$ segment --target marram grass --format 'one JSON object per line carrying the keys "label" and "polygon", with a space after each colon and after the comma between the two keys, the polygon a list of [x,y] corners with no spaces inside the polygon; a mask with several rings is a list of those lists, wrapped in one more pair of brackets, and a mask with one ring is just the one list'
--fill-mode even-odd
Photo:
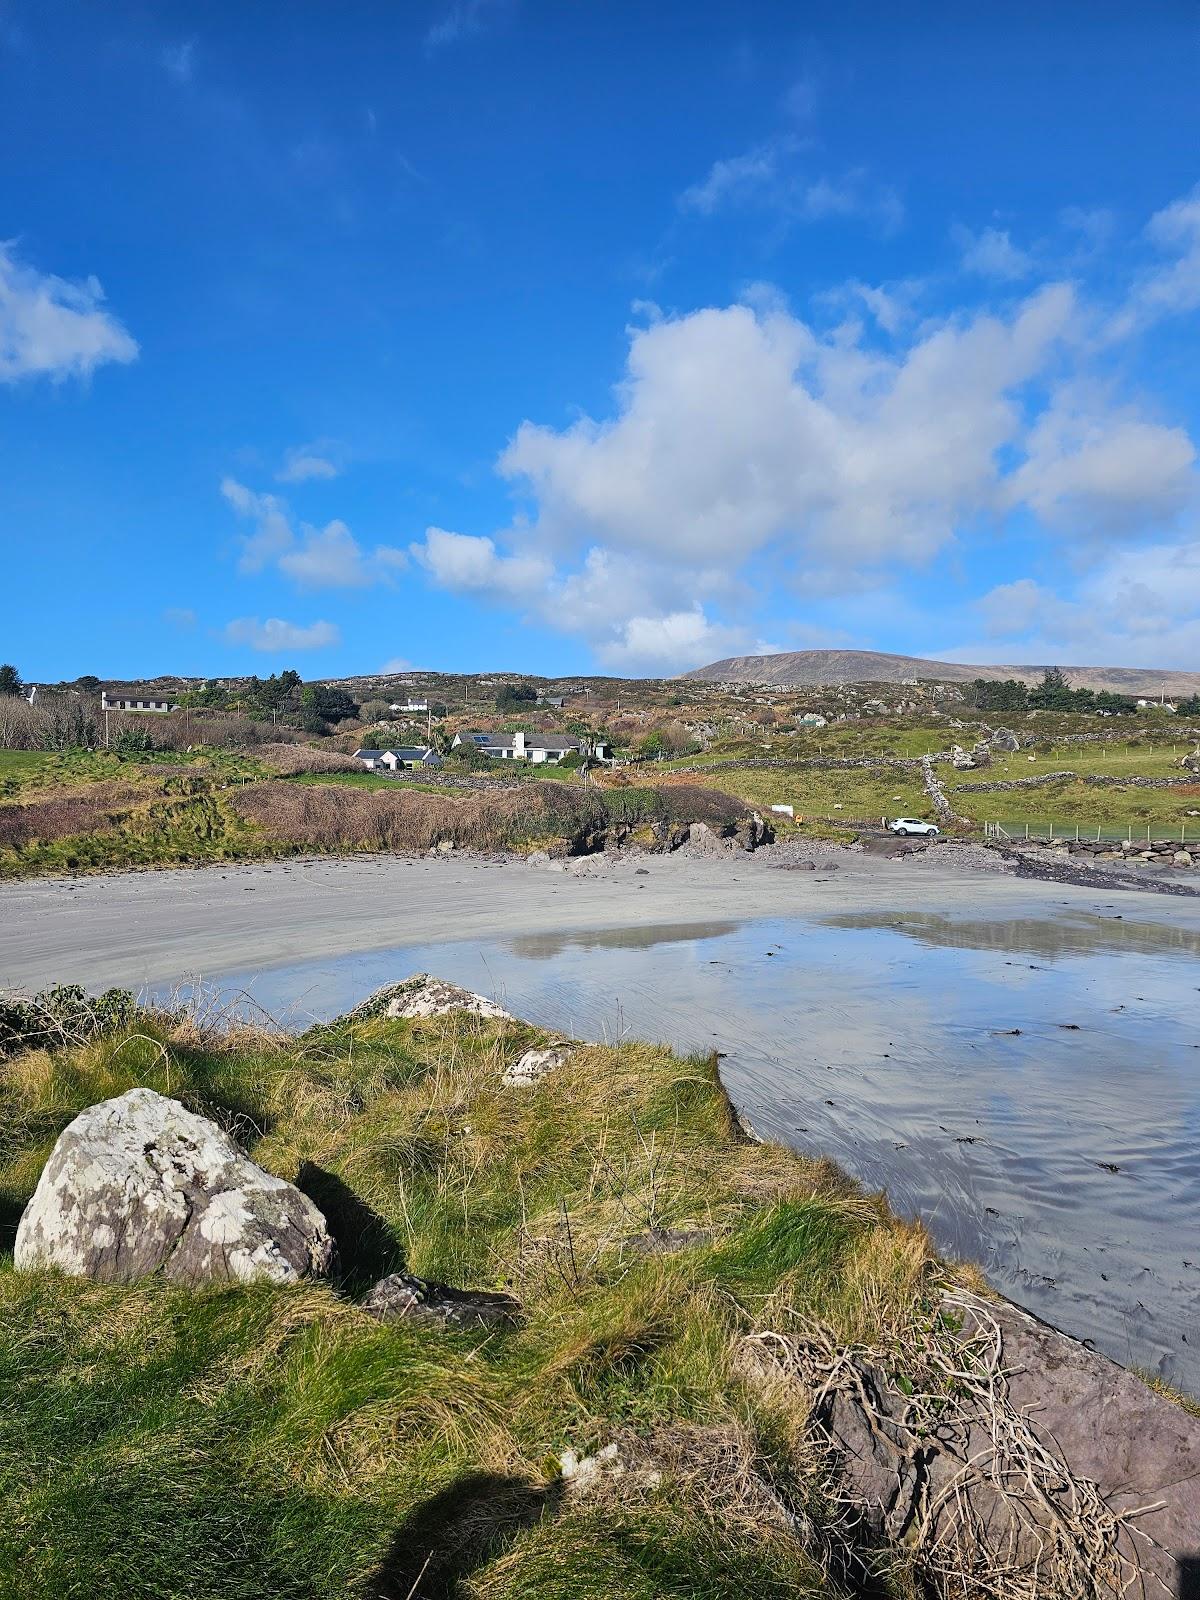
{"label": "marram grass", "polygon": [[[641,1045],[585,1048],[535,1090],[503,1089],[501,1068],[541,1035],[529,1027],[467,1018],[332,1025],[295,1038],[204,1031],[185,1019],[145,1016],[77,1048],[25,1052],[0,1066],[0,1573],[5,1600],[82,1596],[95,1600],[297,1600],[460,1596],[467,1600],[683,1600],[842,1594],[821,1569],[804,1518],[820,1519],[820,1484],[797,1396],[751,1389],[734,1359],[737,1336],[797,1307],[848,1337],[896,1342],[928,1309],[934,1271],[925,1238],[827,1166],[742,1137],[712,1063]],[[58,1132],[81,1108],[144,1083],[223,1123],[265,1167],[304,1184],[330,1216],[342,1250],[340,1280],[327,1286],[184,1289],[156,1279],[119,1287],[11,1269],[11,1233]],[[526,1325],[511,1333],[446,1334],[370,1321],[354,1301],[374,1278],[401,1267],[454,1284],[506,1288],[524,1302]],[[556,1464],[566,1448],[588,1453],[617,1438],[658,1461],[655,1477],[578,1498],[565,1489]],[[670,1228],[687,1237],[667,1254],[637,1254],[625,1241]]]}

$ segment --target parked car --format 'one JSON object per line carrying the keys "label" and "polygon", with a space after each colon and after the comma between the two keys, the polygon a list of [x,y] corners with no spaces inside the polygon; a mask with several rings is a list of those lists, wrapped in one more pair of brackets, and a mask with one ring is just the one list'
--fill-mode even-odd
{"label": "parked car", "polygon": [[898,835],[914,835],[937,836],[940,830],[937,825],[917,819],[907,818],[897,818],[888,824],[890,831]]}

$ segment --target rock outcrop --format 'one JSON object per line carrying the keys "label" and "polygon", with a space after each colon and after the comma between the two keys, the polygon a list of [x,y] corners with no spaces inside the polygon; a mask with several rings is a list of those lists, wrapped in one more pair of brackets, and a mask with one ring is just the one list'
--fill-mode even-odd
{"label": "rock outcrop", "polygon": [[443,1328],[516,1327],[520,1320],[520,1303],[510,1295],[480,1290],[463,1290],[427,1281],[406,1273],[395,1273],[377,1282],[362,1300],[361,1307],[367,1314],[381,1321],[404,1320],[421,1325]]}
{"label": "rock outcrop", "polygon": [[[841,1348],[815,1330],[807,1337],[752,1336],[747,1343],[749,1377],[793,1375],[813,1398],[810,1427],[829,1453],[846,1517],[876,1540],[904,1543],[915,1566],[936,1591],[996,1596],[1039,1594],[1177,1596],[1190,1563],[1200,1558],[1200,1422],[1111,1361],[1012,1305],[953,1290],[943,1297],[940,1324],[926,1350],[915,1344],[900,1367],[917,1376],[897,1378],[891,1357]],[[922,1368],[942,1374],[936,1390],[923,1392]]]}
{"label": "rock outcrop", "polygon": [[185,1283],[228,1280],[285,1283],[330,1272],[336,1250],[322,1214],[298,1188],[255,1165],[217,1125],[148,1088],[137,1088],[84,1110],[61,1134],[19,1224],[14,1257],[17,1268],[55,1267],[66,1273],[106,1281],[130,1281],[158,1271]]}
{"label": "rock outcrop", "polygon": [[348,1014],[349,1020],[362,1020],[376,1016],[406,1019],[420,1019],[440,1016],[455,1012],[465,1012],[485,1019],[512,1020],[510,1013],[489,998],[428,974],[416,974],[409,978],[379,989]]}

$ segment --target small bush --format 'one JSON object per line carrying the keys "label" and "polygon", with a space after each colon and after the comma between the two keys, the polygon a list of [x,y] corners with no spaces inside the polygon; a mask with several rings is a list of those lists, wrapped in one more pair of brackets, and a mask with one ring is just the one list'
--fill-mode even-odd
{"label": "small bush", "polygon": [[91,996],[79,985],[58,985],[29,997],[16,996],[0,999],[0,1059],[30,1048],[57,1048],[85,1043],[102,1034],[127,1026],[135,1015],[136,1001],[132,991],[113,988],[97,997]]}

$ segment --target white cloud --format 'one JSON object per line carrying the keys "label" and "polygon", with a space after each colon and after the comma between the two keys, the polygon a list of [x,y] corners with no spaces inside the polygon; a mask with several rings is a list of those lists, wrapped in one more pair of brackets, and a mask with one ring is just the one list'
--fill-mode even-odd
{"label": "white cloud", "polygon": [[1115,664],[1172,667],[1194,670],[1200,655],[1200,537],[1115,552],[1089,570],[1074,596],[1068,599],[1028,577],[991,589],[977,605],[991,642],[975,658],[1003,653],[1007,658],[1084,665]]}
{"label": "white cloud", "polygon": [[259,573],[293,546],[294,536],[284,502],[273,495],[256,493],[233,478],[227,476],[221,483],[221,494],[238,514],[254,523],[254,531],[243,538],[238,565],[243,573]]}
{"label": "white cloud", "polygon": [[257,493],[229,476],[221,484],[222,495],[238,514],[254,524],[252,532],[242,538],[238,565],[241,573],[259,573],[272,564],[304,588],[365,587],[386,580],[408,565],[408,557],[401,549],[382,545],[365,552],[342,520],[334,519],[320,529],[304,522],[294,531],[287,506],[277,495]]}
{"label": "white cloud", "polygon": [[456,0],[428,30],[425,37],[426,51],[430,53],[483,32],[492,14],[501,8],[504,0]]}
{"label": "white cloud", "polygon": [[410,546],[411,553],[439,586],[457,593],[486,593],[528,600],[551,579],[554,570],[551,562],[542,556],[500,555],[491,537],[466,535],[430,526],[423,541]]}
{"label": "white cloud", "polygon": [[1194,496],[1196,451],[1186,430],[1147,419],[1131,408],[1103,408],[1102,398],[1064,387],[1028,433],[1026,461],[1008,478],[1008,489],[1014,504],[1026,503],[1048,527],[1108,537],[1140,532],[1170,522]]}
{"label": "white cloud", "polygon": [[890,230],[903,220],[903,207],[893,190],[872,185],[862,170],[853,170],[836,178],[808,173],[797,162],[806,145],[791,135],[783,135],[766,141],[741,154],[715,161],[703,179],[682,190],[676,203],[681,211],[709,217],[723,210],[757,208],[770,211],[791,222],[811,222],[856,215],[873,217]]}
{"label": "white cloud", "polygon": [[302,586],[313,588],[348,587],[367,587],[377,582],[390,571],[400,570],[408,564],[404,551],[381,545],[369,553],[364,552],[344,522],[334,519],[321,529],[302,523],[299,541],[278,558],[278,568]]}
{"label": "white cloud", "polygon": [[179,83],[190,83],[194,73],[195,39],[188,39],[175,45],[165,47],[161,53],[161,59],[164,70]]}
{"label": "white cloud", "polygon": [[232,644],[243,645],[262,652],[298,651],[330,647],[340,643],[340,632],[335,624],[322,620],[307,624],[301,624],[278,618],[271,618],[261,621],[257,618],[241,618],[230,621],[224,630],[226,640]]}
{"label": "white cloud", "polygon": [[302,446],[288,451],[283,465],[276,475],[276,482],[295,483],[313,480],[326,480],[336,478],[339,474],[339,467],[311,446]]}
{"label": "white cloud", "polygon": [[1008,231],[990,227],[977,234],[960,227],[952,232],[960,250],[962,269],[987,278],[1014,280],[1028,276],[1033,268],[1033,258],[1026,252],[1013,244]]}
{"label": "white cloud", "polygon": [[601,664],[615,672],[642,675],[667,675],[697,667],[730,655],[774,653],[782,647],[758,639],[747,629],[711,621],[700,606],[663,615],[630,617],[615,629],[615,637],[599,642],[595,650]]}
{"label": "white cloud", "polygon": [[78,283],[43,273],[18,261],[13,242],[0,242],[0,383],[43,374],[58,382],[70,377],[86,378],[102,363],[130,363],[139,355],[137,343],[118,320],[103,307],[104,293],[95,276]]}
{"label": "white cloud", "polygon": [[1052,285],[1028,298],[1006,319],[986,315],[929,326],[896,358],[820,337],[802,321],[782,313],[759,316],[745,306],[700,311],[634,332],[615,417],[604,423],[585,417],[561,431],[524,422],[500,460],[501,472],[527,487],[537,501],[537,534],[550,547],[582,543],[626,549],[676,561],[737,566],[755,552],[780,541],[793,552],[848,566],[877,560],[922,561],[948,544],[961,520],[995,505],[1000,475],[998,453],[1021,436],[1021,414],[1012,392],[1040,371],[1071,325],[1075,304],[1069,286]]}
{"label": "white cloud", "polygon": [[413,663],[406,658],[400,657],[392,657],[386,661],[377,669],[379,674],[394,674],[407,672],[413,670]]}

